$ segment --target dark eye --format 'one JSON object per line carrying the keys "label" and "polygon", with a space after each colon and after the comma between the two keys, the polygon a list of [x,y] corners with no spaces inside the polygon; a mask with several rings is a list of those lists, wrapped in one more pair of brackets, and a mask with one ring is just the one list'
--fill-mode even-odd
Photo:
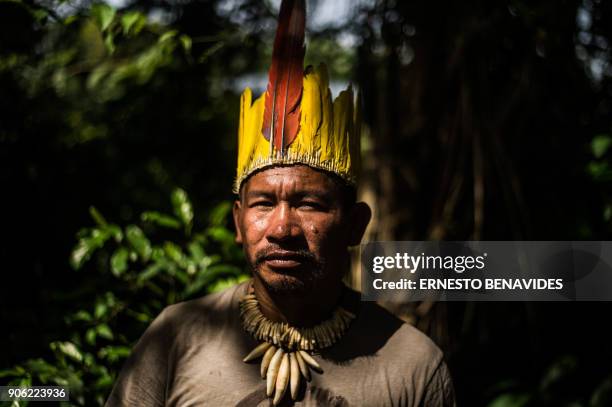
{"label": "dark eye", "polygon": [[311,201],[304,201],[300,202],[300,207],[305,208],[316,210],[325,210],[326,208],[321,204],[317,202]]}
{"label": "dark eye", "polygon": [[253,202],[248,206],[252,208],[255,207],[272,207],[273,205],[274,204],[270,201],[268,200],[260,200]]}

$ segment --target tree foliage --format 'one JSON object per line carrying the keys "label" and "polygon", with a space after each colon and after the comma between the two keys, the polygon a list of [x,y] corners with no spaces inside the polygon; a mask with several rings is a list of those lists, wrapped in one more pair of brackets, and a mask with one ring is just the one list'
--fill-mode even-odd
{"label": "tree foliage", "polygon": [[[268,68],[274,24],[274,2],[257,0],[127,1],[118,10],[102,2],[51,0],[0,0],[0,181],[3,205],[1,263],[6,282],[0,285],[1,320],[7,332],[0,336],[0,365],[5,368],[1,381],[70,383],[77,404],[100,404],[132,343],[165,304],[195,297],[240,278],[242,262],[232,242],[227,216],[235,159],[235,140],[240,90],[256,83]],[[375,212],[368,239],[473,239],[608,239],[612,231],[611,148],[612,122],[611,5],[601,0],[414,3],[389,0],[351,0],[344,16],[334,15],[325,27],[308,26],[307,63],[328,62],[334,79],[352,80],[361,93],[365,120],[363,195]],[[603,319],[610,307],[605,304],[465,304],[429,308],[418,324],[445,349],[463,405],[522,406],[562,405],[599,406],[610,404],[610,371],[601,361],[612,357]],[[309,17],[333,2],[309,1]]]}
{"label": "tree foliage", "polygon": [[90,213],[95,225],[78,232],[78,241],[70,257],[72,267],[94,281],[99,289],[87,306],[68,309],[62,339],[50,343],[51,357],[27,359],[12,368],[0,371],[0,377],[7,379],[9,385],[60,385],[70,389],[70,401],[63,404],[82,406],[103,405],[111,389],[118,372],[134,344],[146,327],[167,305],[221,290],[246,279],[241,250],[234,244],[234,234],[224,226],[231,204],[224,202],[209,213],[206,227],[193,231],[193,208],[185,191],[176,188],[171,197],[173,209],[172,215],[150,210],[141,214],[139,224],[129,224],[123,227],[107,221],[97,209],[90,207]]}

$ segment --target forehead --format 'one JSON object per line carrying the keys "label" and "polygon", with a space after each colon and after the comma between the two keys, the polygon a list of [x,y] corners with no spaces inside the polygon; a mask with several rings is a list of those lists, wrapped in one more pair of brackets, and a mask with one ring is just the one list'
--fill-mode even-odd
{"label": "forehead", "polygon": [[247,193],[252,190],[262,190],[292,192],[314,191],[332,193],[337,193],[339,188],[336,182],[328,175],[323,172],[304,165],[294,165],[290,166],[282,166],[269,168],[258,172],[252,175],[246,182],[243,187],[243,191]]}

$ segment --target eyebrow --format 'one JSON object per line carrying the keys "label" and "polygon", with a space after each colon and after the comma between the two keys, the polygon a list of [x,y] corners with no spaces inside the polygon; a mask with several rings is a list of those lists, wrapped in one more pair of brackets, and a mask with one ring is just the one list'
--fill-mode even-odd
{"label": "eyebrow", "polygon": [[275,194],[269,192],[263,191],[253,190],[255,191],[250,191],[245,194],[245,199],[264,198],[270,198],[274,197]]}
{"label": "eyebrow", "polygon": [[308,191],[305,191],[299,194],[302,198],[314,198],[319,199],[325,201],[330,201],[332,196],[332,194],[328,192],[317,190],[312,190]]}
{"label": "eyebrow", "polygon": [[[304,190],[306,191],[301,191],[295,194],[302,198],[314,198],[319,199],[325,201],[330,201],[332,194],[328,192],[324,191],[316,190]],[[245,195],[245,199],[267,198],[270,199],[275,197],[275,194],[270,192],[259,190],[251,190]]]}

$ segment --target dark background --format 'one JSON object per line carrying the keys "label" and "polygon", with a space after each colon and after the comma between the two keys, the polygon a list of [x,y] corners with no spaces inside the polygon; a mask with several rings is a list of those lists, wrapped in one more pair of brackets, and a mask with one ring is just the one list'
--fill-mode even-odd
{"label": "dark background", "polygon": [[[0,382],[73,383],[83,405],[101,404],[129,347],[164,304],[204,294],[216,282],[241,278],[241,259],[232,249],[227,204],[234,175],[239,94],[247,84],[260,92],[269,60],[278,2],[247,0],[174,1],[129,1],[111,6],[83,1],[0,1],[0,182],[1,221],[0,270]],[[612,3],[603,1],[488,1],[432,2],[369,0],[337,3],[338,18],[324,17],[330,2],[309,1],[307,63],[327,62],[338,86],[351,82],[362,91],[365,125],[364,178],[360,194],[375,209],[368,240],[609,240],[612,213],[610,160],[612,92]],[[431,335],[447,354],[460,406],[612,406],[612,351],[608,303],[454,303],[441,306],[428,304],[397,311]],[[121,260],[122,239],[97,242],[96,231],[110,230],[103,220],[91,216],[91,204],[111,223],[137,225],[160,242],[159,257],[147,253],[134,229],[125,229],[129,268]],[[201,262],[193,273],[186,258],[195,258],[194,240],[225,267],[213,277]],[[178,271],[147,286],[138,276],[160,261],[172,261]],[[143,211],[170,213],[185,226],[156,229],[143,223]],[[179,187],[186,191],[195,214],[192,221],[181,211]],[[122,317],[126,310],[142,316],[133,323]],[[74,258],[78,247],[87,249],[85,259]],[[153,302],[146,289],[158,294]]]}

